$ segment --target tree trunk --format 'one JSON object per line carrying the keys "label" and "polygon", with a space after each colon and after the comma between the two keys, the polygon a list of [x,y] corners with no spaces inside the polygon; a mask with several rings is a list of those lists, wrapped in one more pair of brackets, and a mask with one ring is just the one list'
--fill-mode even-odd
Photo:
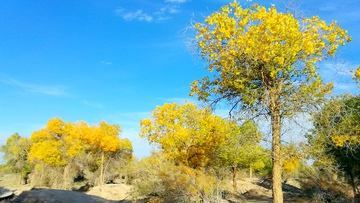
{"label": "tree trunk", "polygon": [[71,183],[69,181],[69,172],[70,168],[69,170],[70,167],[68,163],[64,168],[63,175],[63,184],[62,189],[66,190],[70,189],[70,185]]}
{"label": "tree trunk", "polygon": [[23,183],[22,182],[23,178],[21,177],[23,177],[22,173],[18,173],[18,185],[22,185]]}
{"label": "tree trunk", "polygon": [[250,164],[249,171],[249,177],[252,178],[252,166]]}
{"label": "tree trunk", "polygon": [[355,179],[353,173],[351,169],[349,169],[349,171],[350,179],[353,191],[354,196],[354,200],[355,200],[356,194],[356,186],[357,188],[355,181]]}
{"label": "tree trunk", "polygon": [[281,117],[279,107],[278,109],[279,96],[277,92],[272,91],[269,95],[270,97],[270,112],[271,116],[272,134],[272,160],[273,164],[272,173],[272,190],[273,202],[276,203],[283,203],[282,179],[282,169],[281,146]]}
{"label": "tree trunk", "polygon": [[104,152],[102,152],[101,157],[100,173],[99,181],[99,185],[103,185],[104,183]]}
{"label": "tree trunk", "polygon": [[237,184],[236,175],[237,169],[236,171],[237,168],[235,164],[232,168],[233,170],[233,187],[235,194],[237,191]]}

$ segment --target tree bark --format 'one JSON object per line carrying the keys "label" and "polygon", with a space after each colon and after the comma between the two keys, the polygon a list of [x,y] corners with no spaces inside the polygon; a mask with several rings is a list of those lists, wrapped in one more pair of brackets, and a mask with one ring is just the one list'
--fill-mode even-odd
{"label": "tree bark", "polygon": [[272,160],[273,164],[272,173],[272,190],[273,202],[276,203],[283,203],[282,179],[282,169],[281,146],[281,117],[279,107],[278,109],[279,96],[276,91],[271,91],[269,95],[270,97],[270,112],[271,116],[272,136]]}
{"label": "tree bark", "polygon": [[103,185],[104,183],[104,152],[102,152],[101,157],[100,173],[99,181],[99,185]]}
{"label": "tree bark", "polygon": [[236,174],[236,170],[237,168],[235,164],[232,168],[233,170],[233,187],[235,194],[237,191],[237,185]]}
{"label": "tree bark", "polygon": [[70,168],[69,170],[70,167],[68,163],[64,168],[63,175],[63,184],[62,189],[68,190],[69,188],[70,190],[70,185],[71,183],[69,181],[69,172]]}

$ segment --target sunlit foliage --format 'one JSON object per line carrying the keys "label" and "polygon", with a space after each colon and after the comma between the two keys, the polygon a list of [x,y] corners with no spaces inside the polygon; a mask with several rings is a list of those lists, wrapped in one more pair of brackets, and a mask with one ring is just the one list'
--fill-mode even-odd
{"label": "sunlit foliage", "polygon": [[[25,182],[23,183],[26,183],[27,179],[27,174],[31,172],[31,167],[27,160],[30,147],[30,143],[28,139],[24,137],[22,137],[17,133],[16,133],[12,135],[6,140],[6,144],[0,147],[0,151],[4,153],[3,158],[7,170],[12,173],[18,173],[20,176],[20,178],[24,178]],[[20,185],[21,181],[19,181]]]}
{"label": "sunlit foliage", "polygon": [[354,74],[353,78],[359,85],[359,86],[360,88],[360,84],[359,84],[360,80],[360,65],[356,70],[352,70],[350,71]]}
{"label": "sunlit foliage", "polygon": [[66,144],[63,140],[67,133],[65,127],[66,127],[65,122],[58,118],[54,118],[49,120],[45,128],[34,132],[33,133],[30,138],[32,145],[30,149],[29,161],[32,162],[35,160],[42,161],[52,166],[66,166],[67,162],[63,153],[65,149],[65,144]]}
{"label": "sunlit foliage", "polygon": [[285,172],[290,173],[294,171],[299,168],[301,163],[304,159],[304,155],[300,152],[300,148],[295,145],[295,143],[291,143],[286,145],[284,145],[282,150],[283,152],[283,167],[285,171]]}
{"label": "sunlit foliage", "polygon": [[198,109],[195,104],[188,103],[181,105],[174,103],[170,104],[165,104],[153,110],[150,118],[142,120],[140,124],[141,127],[140,136],[147,139],[150,143],[154,143],[158,144],[160,148],[166,155],[168,159],[173,161],[178,164],[182,164],[193,168],[202,167],[212,164],[212,158],[217,154],[215,154],[217,146],[228,138],[232,132],[238,132],[238,127],[234,122],[230,122],[212,114],[210,108]]}
{"label": "sunlit foliage", "polygon": [[98,125],[89,125],[83,121],[80,121],[76,123],[66,123],[59,118],[54,118],[49,120],[45,128],[34,132],[33,133],[30,139],[32,145],[30,149],[29,161],[38,164],[46,164],[53,167],[64,167],[64,179],[68,172],[71,165],[76,165],[75,160],[79,161],[86,158],[87,154],[91,154],[97,161],[95,163],[99,168],[99,183],[104,182],[104,174],[105,170],[104,165],[107,159],[119,153],[126,155],[120,157],[128,159],[132,157],[132,143],[127,139],[120,139],[119,136],[121,129],[119,125],[106,123],[105,121],[101,121]]}

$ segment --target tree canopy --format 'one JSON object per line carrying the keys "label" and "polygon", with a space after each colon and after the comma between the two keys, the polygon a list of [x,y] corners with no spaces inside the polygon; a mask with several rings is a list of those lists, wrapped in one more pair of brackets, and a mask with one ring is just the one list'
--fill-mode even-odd
{"label": "tree canopy", "polygon": [[161,149],[167,156],[168,160],[172,160],[176,163],[180,163],[194,168],[206,166],[212,163],[212,159],[215,155],[218,144],[223,142],[228,138],[231,133],[238,133],[238,126],[233,122],[228,121],[218,116],[212,114],[211,110],[209,108],[199,109],[194,104],[188,103],[181,105],[174,103],[171,104],[165,104],[154,109],[151,114],[151,117],[140,122],[140,136],[147,139],[151,143],[157,143]]}
{"label": "tree canopy", "polygon": [[131,158],[132,150],[132,143],[127,139],[120,139],[121,126],[114,124],[109,124],[102,120],[98,125],[89,125],[83,121],[80,121],[76,123],[65,122],[58,118],[54,118],[49,120],[47,124],[44,128],[34,132],[29,139],[32,143],[30,150],[29,157],[30,162],[39,163],[44,163],[54,167],[65,167],[65,171],[74,161],[76,159],[89,153],[94,156],[99,167],[100,175],[98,180],[101,185],[104,181],[104,174],[105,170],[104,165],[106,161],[112,154],[125,153],[127,158]]}

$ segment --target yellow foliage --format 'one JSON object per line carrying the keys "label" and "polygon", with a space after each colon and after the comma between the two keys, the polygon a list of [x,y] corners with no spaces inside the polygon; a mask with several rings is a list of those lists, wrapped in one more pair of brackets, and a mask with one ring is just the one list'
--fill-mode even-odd
{"label": "yellow foliage", "polygon": [[360,88],[359,80],[360,82],[360,66],[355,70],[351,70],[351,74],[352,72],[354,74],[353,78],[359,85]]}
{"label": "yellow foliage", "polygon": [[35,160],[39,160],[44,162],[52,166],[61,166],[66,165],[67,162],[63,153],[64,149],[64,140],[66,136],[67,128],[66,130],[67,124],[59,118],[54,118],[49,120],[45,128],[35,132],[31,135],[30,140],[33,144],[30,149],[29,157],[29,161],[32,162]]}
{"label": "yellow foliage", "polygon": [[[201,55],[209,64],[208,69],[211,73],[214,69],[219,73],[212,78],[205,77],[201,80],[194,81],[191,86],[191,95],[197,94],[199,99],[207,101],[210,94],[223,95],[225,99],[231,100],[235,97],[240,97],[243,103],[253,105],[260,98],[266,98],[266,88],[277,88],[282,91],[281,94],[296,92],[289,89],[299,89],[299,84],[303,93],[312,94],[316,97],[321,97],[331,90],[331,86],[322,84],[321,79],[317,72],[316,64],[328,56],[332,57],[338,48],[351,40],[346,31],[342,29],[335,22],[328,24],[316,16],[299,21],[290,13],[277,12],[275,6],[268,9],[262,6],[256,5],[249,8],[244,8],[235,1],[215,12],[206,18],[204,23],[196,23],[194,28],[197,32],[196,38],[201,51]],[[295,85],[291,84],[296,80],[302,81]],[[280,82],[284,83],[284,86],[279,86]]]}
{"label": "yellow foliage", "polygon": [[151,118],[142,120],[140,123],[140,136],[143,138],[147,138],[150,143],[155,143],[159,144],[162,150],[166,155],[168,159],[180,163],[193,167],[203,167],[211,162],[210,158],[215,152],[216,146],[225,141],[231,132],[232,128],[231,123],[219,117],[212,114],[209,108],[201,109],[197,109],[196,105],[189,103],[183,105],[173,104],[165,104],[152,111]]}
{"label": "yellow foliage", "polygon": [[123,150],[131,152],[133,151],[133,149],[131,141],[127,139],[121,139],[120,142],[120,149]]}
{"label": "yellow foliage", "polygon": [[120,140],[118,136],[120,134],[121,130],[120,126],[119,125],[115,125],[107,124],[106,122],[102,121],[101,121],[98,126],[92,126],[91,129],[92,129],[90,133],[84,136],[84,141],[95,147],[93,148],[98,149],[105,152],[114,152],[120,149]]}
{"label": "yellow foliage", "polygon": [[101,121],[98,126],[90,126],[83,121],[76,123],[66,123],[59,118],[54,118],[49,120],[45,128],[34,132],[31,136],[30,140],[33,144],[30,150],[29,160],[32,162],[35,160],[45,161],[44,162],[53,166],[58,166],[66,164],[68,160],[82,153],[86,150],[90,150],[96,152],[114,152],[120,149],[122,143],[123,149],[132,152],[132,146],[130,140],[123,140],[122,142],[118,136],[121,131],[120,125],[112,125],[105,122]]}
{"label": "yellow foliage", "polygon": [[34,131],[32,134],[30,138],[30,141],[34,143],[37,142],[46,140],[50,140],[55,139],[54,137],[49,134],[47,130],[43,129],[37,131]]}
{"label": "yellow foliage", "polygon": [[355,77],[358,78],[360,78],[360,67],[358,67],[355,73]]}
{"label": "yellow foliage", "polygon": [[348,145],[359,144],[360,142],[360,137],[356,135],[332,135],[331,138],[332,142],[337,146],[339,147],[343,147],[345,143],[350,144]]}
{"label": "yellow foliage", "polygon": [[62,158],[62,154],[58,147],[62,144],[61,143],[55,140],[50,140],[48,141],[40,142],[33,144],[30,150],[29,161],[32,162],[36,159],[39,160],[44,161],[44,162],[53,166],[61,166],[66,164],[66,161]]}
{"label": "yellow foliage", "polygon": [[46,130],[51,134],[55,136],[60,137],[64,134],[66,133],[65,126],[65,122],[63,121],[59,118],[54,118],[49,120],[46,126]]}
{"label": "yellow foliage", "polygon": [[283,166],[284,170],[288,171],[289,172],[293,171],[297,168],[299,167],[300,161],[297,157],[292,157],[285,159],[283,162]]}

